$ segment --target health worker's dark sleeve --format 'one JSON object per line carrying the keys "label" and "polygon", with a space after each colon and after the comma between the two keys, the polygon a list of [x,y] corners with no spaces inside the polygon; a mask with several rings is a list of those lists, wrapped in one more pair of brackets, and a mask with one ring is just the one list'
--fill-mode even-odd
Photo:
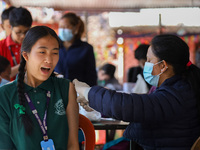
{"label": "health worker's dark sleeve", "polygon": [[111,90],[106,89],[98,86],[93,86],[89,92],[88,94],[89,104],[91,107],[100,112],[104,115],[113,118],[129,122],[141,122],[139,123],[148,122],[157,122],[176,120],[176,117],[180,117],[180,115],[186,111],[185,107],[195,107],[195,103],[191,104],[191,102],[185,102],[179,94],[175,92],[173,94],[171,91],[163,90],[150,94],[131,94],[121,93]]}

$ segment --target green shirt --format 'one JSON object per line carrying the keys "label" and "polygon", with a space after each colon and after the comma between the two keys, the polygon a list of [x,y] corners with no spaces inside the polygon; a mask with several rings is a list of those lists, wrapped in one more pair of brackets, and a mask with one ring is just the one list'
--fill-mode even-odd
{"label": "green shirt", "polygon": [[[17,88],[17,80],[16,80],[0,88],[0,150],[8,150],[12,149],[23,150],[41,150],[40,142],[43,140],[43,135],[40,127],[27,102],[25,107],[26,111],[30,117],[33,122],[34,128],[31,134],[29,135],[26,134],[22,120],[19,113],[19,109],[15,109],[14,105],[19,103]],[[68,132],[68,124],[66,114],[66,109],[68,102],[69,80],[54,77],[50,77],[50,78],[37,87],[35,88],[29,86],[25,84],[25,91],[29,96],[38,112],[39,115],[42,121],[43,119],[46,108],[46,103],[47,99],[46,92],[49,90],[51,93],[51,97],[48,108],[47,113],[47,129],[48,137],[54,141],[54,145],[56,150],[67,150]]]}

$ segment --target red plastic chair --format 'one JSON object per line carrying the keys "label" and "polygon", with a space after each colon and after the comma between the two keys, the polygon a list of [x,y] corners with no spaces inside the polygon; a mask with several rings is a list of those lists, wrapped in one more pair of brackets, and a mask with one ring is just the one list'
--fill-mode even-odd
{"label": "red plastic chair", "polygon": [[95,148],[95,131],[94,127],[92,123],[88,118],[81,114],[79,114],[79,127],[83,132],[85,139],[84,146],[86,147],[83,149],[88,150],[94,150]]}

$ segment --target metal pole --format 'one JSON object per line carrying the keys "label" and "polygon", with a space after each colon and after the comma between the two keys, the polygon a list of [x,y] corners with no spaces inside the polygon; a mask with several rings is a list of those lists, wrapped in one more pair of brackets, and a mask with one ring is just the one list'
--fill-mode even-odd
{"label": "metal pole", "polygon": [[162,27],[161,18],[161,14],[159,14],[159,34],[162,34]]}
{"label": "metal pole", "polygon": [[88,12],[86,11],[84,12],[85,18],[85,36],[87,43],[88,41]]}

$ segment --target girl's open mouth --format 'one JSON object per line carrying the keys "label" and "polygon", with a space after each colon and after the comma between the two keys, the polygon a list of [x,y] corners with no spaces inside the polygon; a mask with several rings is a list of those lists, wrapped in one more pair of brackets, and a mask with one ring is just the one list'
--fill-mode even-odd
{"label": "girl's open mouth", "polygon": [[46,74],[49,73],[50,69],[51,68],[41,67],[42,72]]}

